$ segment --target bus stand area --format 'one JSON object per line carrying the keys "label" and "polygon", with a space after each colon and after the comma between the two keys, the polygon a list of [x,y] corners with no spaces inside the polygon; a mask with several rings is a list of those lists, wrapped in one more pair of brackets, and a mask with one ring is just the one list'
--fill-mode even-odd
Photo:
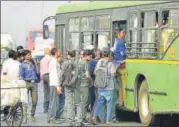
{"label": "bus stand area", "polygon": [[[179,102],[177,98],[179,95],[179,80],[178,76],[179,68],[179,1],[90,1],[92,2],[78,3],[71,3],[62,5],[57,8],[55,16],[51,16],[44,19],[43,26],[43,31],[39,31],[44,36],[40,38],[42,42],[53,42],[46,45],[59,49],[64,59],[66,56],[68,51],[74,50],[79,52],[79,51],[92,45],[96,49],[101,50],[106,47],[110,49],[114,49],[114,44],[119,35],[119,31],[124,31],[125,35],[125,59],[121,61],[116,71],[118,75],[115,77],[118,82],[118,88],[116,110],[117,121],[109,126],[175,126],[179,126]],[[69,126],[69,123],[64,121],[60,124],[47,123],[47,114],[43,114],[43,86],[41,81],[38,86],[38,100],[36,113],[37,121],[24,124],[20,121],[13,124],[14,125],[21,126]],[[44,57],[43,52],[44,47],[39,44],[36,46],[39,49],[32,52],[36,60],[39,67],[40,65],[40,60]],[[55,21],[54,28],[55,29],[54,33],[49,31],[49,26],[47,22],[52,20]],[[23,92],[22,87],[21,91],[25,97],[25,98],[18,99],[26,102],[28,97]],[[4,127],[6,122],[9,126],[13,123],[5,120],[1,123]],[[106,124],[101,123],[97,125],[93,124],[93,126],[105,126]],[[13,98],[12,96],[8,103],[8,105],[12,102]],[[32,101],[27,101],[28,105],[32,105]],[[68,109],[66,107],[63,112],[66,113]],[[35,46],[35,39],[32,45]],[[22,119],[21,114],[18,119]],[[78,55],[75,59],[79,59]],[[84,126],[92,126],[91,124]],[[54,34],[52,39],[51,34]],[[4,91],[4,96],[6,96]],[[29,107],[28,112],[30,112]]]}
{"label": "bus stand area", "polygon": [[56,38],[55,43],[62,53],[66,55],[66,50],[75,49],[83,49],[91,44],[96,48],[101,49],[104,47],[113,47],[118,30],[124,30],[126,35],[125,39],[126,43],[126,52],[127,58],[125,61],[125,68],[118,70],[121,74],[120,79],[122,83],[119,94],[119,102],[124,104],[124,110],[139,113],[139,117],[142,124],[146,126],[151,125],[156,121],[159,122],[155,116],[166,114],[179,114],[179,103],[174,99],[178,93],[178,76],[177,71],[179,71],[179,29],[179,2],[149,1],[123,1],[99,2],[95,1],[87,3],[63,5],[58,8],[56,14]]}

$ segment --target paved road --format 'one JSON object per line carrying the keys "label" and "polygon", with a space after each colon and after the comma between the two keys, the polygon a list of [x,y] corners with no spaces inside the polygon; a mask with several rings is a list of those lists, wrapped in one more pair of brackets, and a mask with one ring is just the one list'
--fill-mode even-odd
{"label": "paved road", "polygon": [[[37,122],[31,122],[30,112],[31,104],[31,99],[29,98],[30,99],[29,104],[28,104],[30,108],[29,107],[28,115],[28,119],[29,119],[27,124],[22,124],[22,126],[67,126],[70,124],[66,122],[61,124],[57,124],[47,123],[47,114],[44,114],[43,111],[43,86],[40,84],[39,83],[38,90],[38,94],[39,98],[38,101],[36,113],[36,118]],[[141,124],[135,120],[135,119],[131,121],[130,119],[127,119],[127,121],[121,121],[118,123],[113,124],[112,126],[140,126]],[[1,121],[1,125],[3,126],[6,126],[5,122]],[[126,117],[130,117],[131,119],[131,114],[126,113]],[[106,126],[104,125],[100,124],[102,125],[96,125],[99,126]],[[134,117],[136,116],[133,113]]]}
{"label": "paved road", "polygon": [[[47,114],[44,114],[43,111],[43,86],[40,84],[39,83],[38,89],[38,93],[39,97],[37,107],[36,114],[36,118],[37,122],[31,122],[30,116],[31,100],[30,98],[30,100],[28,105],[29,105],[28,117],[29,119],[27,124],[22,124],[22,126],[69,126],[69,123],[66,122],[61,124],[57,124],[47,123]],[[119,115],[121,116],[122,114],[123,120],[119,121],[119,122],[112,125],[113,126],[141,126],[140,121],[139,123],[139,118],[137,114],[129,112],[121,112]],[[4,126],[6,126],[5,122],[1,121],[1,125]],[[102,125],[95,125],[98,126],[106,126],[101,124]]]}

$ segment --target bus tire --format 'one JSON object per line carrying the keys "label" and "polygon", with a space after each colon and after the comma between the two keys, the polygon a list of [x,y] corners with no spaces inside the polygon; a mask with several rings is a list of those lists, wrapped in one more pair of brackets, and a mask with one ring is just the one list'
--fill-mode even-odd
{"label": "bus tire", "polygon": [[139,90],[138,102],[139,108],[139,114],[141,122],[144,126],[148,126],[153,125],[155,117],[152,113],[150,109],[150,104],[149,99],[148,88],[147,81],[145,80],[143,80],[141,86]]}

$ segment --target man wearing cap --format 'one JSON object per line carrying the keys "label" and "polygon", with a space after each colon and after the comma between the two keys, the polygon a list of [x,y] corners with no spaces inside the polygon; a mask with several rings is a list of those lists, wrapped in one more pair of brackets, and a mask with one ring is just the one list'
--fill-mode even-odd
{"label": "man wearing cap", "polygon": [[92,111],[95,100],[95,88],[93,84],[93,82],[95,79],[94,70],[96,66],[97,62],[96,60],[92,58],[92,54],[93,54],[92,50],[88,49],[84,50],[88,52],[87,54],[86,52],[86,59],[88,62],[88,67],[89,69],[88,70],[90,74],[91,80],[92,78],[91,87],[89,89],[89,102],[91,110],[90,108],[91,112]]}
{"label": "man wearing cap", "polygon": [[94,52],[95,49],[93,45],[88,45],[90,46],[86,46],[88,47],[84,49],[89,50],[90,50],[92,54],[92,58],[95,59],[95,50]]}

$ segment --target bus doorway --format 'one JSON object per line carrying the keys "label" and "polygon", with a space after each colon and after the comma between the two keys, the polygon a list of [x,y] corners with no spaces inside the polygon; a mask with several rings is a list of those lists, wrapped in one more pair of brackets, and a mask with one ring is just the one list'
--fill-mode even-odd
{"label": "bus doorway", "polygon": [[127,21],[125,20],[115,20],[117,21],[113,21],[112,24],[112,32],[113,30],[112,39],[112,47],[114,44],[115,40],[117,37],[120,30],[122,30],[126,31],[127,23]]}
{"label": "bus doorway", "polygon": [[[125,90],[126,84],[126,68],[122,68],[121,66],[119,68],[118,66],[117,72],[119,72],[120,76],[118,76],[118,79],[117,77],[119,84],[119,107],[127,106],[126,105],[126,94]],[[127,21],[125,20],[120,20],[118,21],[114,21],[112,22],[113,26],[112,43],[112,47],[114,47],[115,40],[119,37],[119,32],[122,30],[126,31]],[[122,65],[126,63],[122,63],[121,65]]]}

